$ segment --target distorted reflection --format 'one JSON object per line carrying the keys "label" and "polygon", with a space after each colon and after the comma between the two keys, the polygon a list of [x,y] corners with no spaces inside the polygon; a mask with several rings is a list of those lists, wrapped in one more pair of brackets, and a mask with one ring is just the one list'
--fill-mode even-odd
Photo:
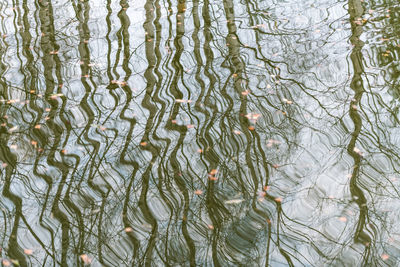
{"label": "distorted reflection", "polygon": [[253,0],[194,1],[72,0],[6,0],[0,3],[1,32],[0,45],[0,192],[0,258],[4,266],[265,266],[396,266],[400,259],[400,227],[396,222],[400,215],[400,137],[398,133],[400,104],[400,7],[398,1],[368,0],[267,1]]}

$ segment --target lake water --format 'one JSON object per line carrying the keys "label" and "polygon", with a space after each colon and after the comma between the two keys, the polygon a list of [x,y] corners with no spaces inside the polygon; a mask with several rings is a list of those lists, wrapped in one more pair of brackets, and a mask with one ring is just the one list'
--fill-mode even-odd
{"label": "lake water", "polygon": [[0,255],[3,266],[332,266],[400,266],[400,139],[400,3],[393,0],[313,0],[144,1],[122,0],[3,0],[0,5]]}

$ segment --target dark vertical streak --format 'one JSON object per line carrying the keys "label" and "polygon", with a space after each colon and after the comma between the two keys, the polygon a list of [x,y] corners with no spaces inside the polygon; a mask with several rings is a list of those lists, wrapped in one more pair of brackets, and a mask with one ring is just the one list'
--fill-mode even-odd
{"label": "dark vertical streak", "polygon": [[354,93],[354,98],[350,104],[349,111],[350,117],[354,124],[354,129],[351,135],[351,139],[347,148],[347,151],[354,161],[354,164],[350,181],[350,192],[360,211],[356,230],[355,231],[354,242],[365,244],[364,259],[364,264],[367,264],[369,260],[369,253],[371,245],[371,238],[365,231],[365,227],[368,211],[366,204],[366,199],[363,192],[358,184],[362,158],[359,151],[355,151],[356,147],[356,143],[359,137],[362,127],[362,118],[357,110],[361,103],[362,96],[365,91],[363,84],[362,75],[364,72],[362,53],[362,49],[364,44],[360,39],[363,29],[362,23],[360,24],[361,17],[364,13],[363,3],[359,0],[349,0],[349,7],[350,21],[352,34],[350,38],[350,42],[354,46],[350,56],[354,71],[350,86]]}

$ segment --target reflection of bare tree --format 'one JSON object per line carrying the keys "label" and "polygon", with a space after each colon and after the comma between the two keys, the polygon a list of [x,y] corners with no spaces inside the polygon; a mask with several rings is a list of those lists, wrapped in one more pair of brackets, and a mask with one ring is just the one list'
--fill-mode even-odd
{"label": "reflection of bare tree", "polygon": [[371,68],[371,78],[381,78],[384,82],[374,83],[372,86],[376,88],[375,90],[387,91],[393,98],[391,101],[382,101],[381,105],[385,106],[391,114],[392,124],[397,125],[399,122],[398,116],[399,112],[399,100],[400,94],[398,89],[400,84],[400,71],[398,67],[400,45],[398,41],[398,37],[400,33],[397,26],[399,14],[398,1],[373,1],[368,3],[369,11],[366,27],[371,29],[370,33],[367,31],[367,38],[373,38],[377,41],[368,44],[369,48],[369,56],[366,60],[366,64]]}
{"label": "reflection of bare tree", "polygon": [[[282,16],[297,11],[283,3],[226,0],[221,2],[122,1],[64,1],[57,3],[43,0],[36,3],[24,1],[11,10],[21,27],[13,27],[17,35],[3,38],[1,54],[2,118],[0,159],[3,163],[0,202],[2,209],[4,258],[18,260],[20,265],[29,266],[38,262],[49,265],[80,266],[89,261],[106,266],[176,265],[251,266],[282,264],[292,266],[302,265],[348,264],[350,260],[375,265],[381,253],[379,231],[393,233],[395,228],[381,211],[385,197],[398,198],[394,182],[381,191],[390,173],[399,172],[397,149],[389,149],[393,130],[377,111],[381,106],[368,103],[379,99],[379,94],[372,93],[363,67],[368,58],[361,53],[366,46],[360,39],[368,29],[361,19],[365,9],[361,1],[349,0],[349,10],[329,6],[329,1],[320,1],[323,8],[337,8],[350,15],[352,77],[349,92],[343,85],[347,82],[312,65],[321,61],[330,63],[330,38],[339,34],[327,32],[328,40],[315,46],[317,31],[303,27]],[[320,25],[336,25],[345,14],[332,15],[323,13]],[[332,62],[347,65],[345,54]],[[308,45],[315,49],[308,54],[301,50]],[[389,166],[388,170],[380,166],[378,156]],[[11,45],[16,47],[17,54],[10,57]],[[19,94],[6,88],[22,88]],[[351,168],[350,179],[344,177]],[[373,175],[387,178],[379,181]],[[349,109],[341,107],[350,102]]]}
{"label": "reflection of bare tree", "polygon": [[348,146],[348,152],[354,160],[354,164],[350,180],[350,190],[353,198],[359,208],[359,216],[355,232],[354,241],[365,245],[365,251],[363,254],[367,256],[364,259],[363,265],[370,263],[368,258],[371,241],[371,237],[366,233],[365,228],[367,222],[366,220],[368,213],[365,196],[359,185],[359,180],[362,156],[361,156],[359,148],[355,147],[360,134],[362,126],[362,119],[357,110],[364,92],[362,76],[364,72],[362,53],[363,42],[360,38],[363,31],[362,26],[359,22],[364,12],[364,9],[361,1],[355,0],[353,1],[349,1],[349,10],[352,33],[350,40],[353,45],[353,49],[350,56],[354,71],[352,80],[350,86],[354,93],[354,97],[351,102],[349,108],[349,113],[354,125],[354,129],[352,133],[352,137]]}

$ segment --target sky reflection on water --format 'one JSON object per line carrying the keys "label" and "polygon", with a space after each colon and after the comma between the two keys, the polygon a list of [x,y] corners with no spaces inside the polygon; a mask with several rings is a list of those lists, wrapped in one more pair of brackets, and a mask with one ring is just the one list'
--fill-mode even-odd
{"label": "sky reflection on water", "polygon": [[5,266],[181,266],[398,266],[400,253],[400,231],[397,221],[400,215],[399,112],[399,19],[400,6],[397,1],[260,1],[254,0],[194,1],[95,1],[8,0],[0,3],[1,26],[0,65],[0,192],[0,258]]}

